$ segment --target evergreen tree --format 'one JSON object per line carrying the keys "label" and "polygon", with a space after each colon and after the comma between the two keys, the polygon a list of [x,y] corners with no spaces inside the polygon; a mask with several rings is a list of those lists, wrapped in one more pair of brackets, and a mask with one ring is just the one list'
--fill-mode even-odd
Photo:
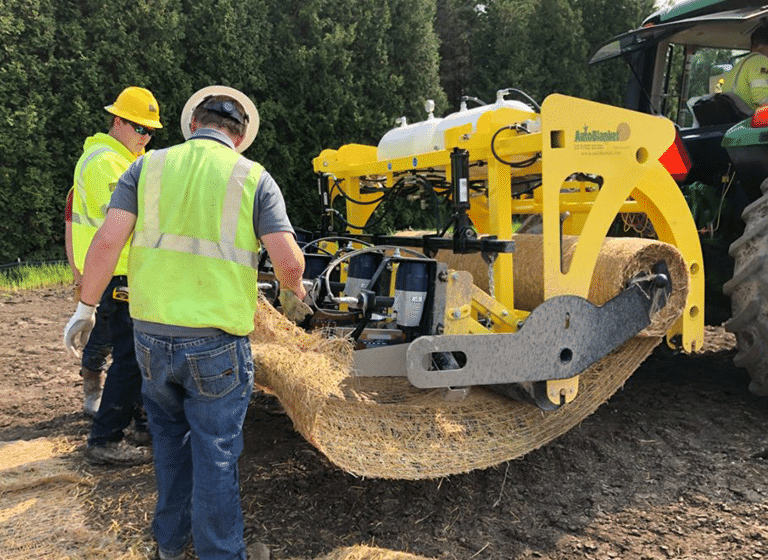
{"label": "evergreen tree", "polygon": [[530,44],[529,61],[539,71],[528,78],[530,93],[536,98],[542,99],[553,93],[557,93],[589,98],[592,92],[586,77],[587,44],[581,22],[581,10],[573,7],[570,0],[537,0],[529,21]]}
{"label": "evergreen tree", "polygon": [[[275,177],[283,189],[293,224],[312,229],[320,217],[311,160],[324,148],[333,147],[335,139],[346,138],[353,130],[364,131],[362,125],[368,118],[365,101],[356,95],[361,86],[355,79],[353,47],[358,27],[374,31],[369,20],[374,12],[363,10],[352,0],[341,0],[333,3],[320,0],[272,1],[269,6],[269,20],[273,26],[273,39],[265,47],[269,62],[263,69],[268,88],[260,102],[262,126],[256,149],[257,157]],[[365,6],[370,8],[373,4],[365,2]]]}
{"label": "evergreen tree", "polygon": [[179,104],[187,77],[182,70],[184,30],[184,21],[179,0],[111,0],[107,2],[96,0],[84,0],[79,2],[59,2],[56,9],[56,51],[52,87],[58,94],[54,100],[57,125],[54,136],[61,140],[78,139],[77,145],[69,152],[68,183],[72,183],[72,173],[82,147],[82,140],[96,132],[105,130],[109,120],[102,108],[114,100],[125,87],[138,86],[150,89],[160,103],[160,117],[165,127],[158,132],[149,148],[166,144],[177,137]]}
{"label": "evergreen tree", "polygon": [[[0,225],[0,262],[21,259],[63,257],[63,209],[67,192],[72,185],[74,168],[86,136],[106,129],[108,119],[103,107],[113,101],[124,87],[137,84],[152,89],[161,104],[161,119],[168,123],[164,94],[180,81],[178,51],[181,18],[176,0],[162,0],[133,2],[112,0],[109,4],[85,0],[81,2],[50,2],[46,0],[11,0],[4,8],[4,17],[0,18],[0,36],[3,46],[0,68],[0,96],[3,114],[12,121],[12,133],[3,137],[3,170],[0,174],[0,199],[9,218]],[[154,142],[163,142],[162,132]]]}
{"label": "evergreen tree", "polygon": [[[507,87],[515,87],[524,90],[539,102],[551,93],[558,92],[621,105],[629,71],[623,61],[617,60],[591,67],[587,65],[588,59],[597,47],[615,35],[635,27],[654,10],[652,0],[491,0],[482,4],[474,4],[474,17],[469,19],[471,28],[470,77],[465,78],[465,93],[492,102],[495,90]],[[450,60],[442,59],[443,68],[451,68],[455,64]],[[442,49],[444,56],[450,56],[450,49]]]}
{"label": "evergreen tree", "polygon": [[0,105],[7,132],[0,141],[0,200],[9,218],[0,223],[0,263],[22,258],[63,257],[63,205],[85,137],[106,129],[108,118],[103,109],[129,84],[150,88],[160,102],[163,128],[149,147],[162,148],[183,139],[178,125],[180,112],[190,93],[208,84],[235,86],[255,99],[261,118],[260,134],[246,155],[263,163],[283,188],[294,224],[311,229],[319,220],[312,160],[323,149],[350,143],[376,144],[400,115],[415,123],[425,118],[424,101],[434,99],[438,116],[457,109],[461,96],[470,95],[492,103],[497,89],[515,86],[540,101],[554,91],[620,104],[627,73],[621,62],[588,68],[585,61],[598,45],[612,36],[636,26],[652,9],[651,0],[493,0],[480,3],[469,0],[117,0],[0,0]]}
{"label": "evergreen tree", "polygon": [[[644,18],[651,14],[654,9],[653,0],[624,0],[620,2],[613,0],[573,0],[576,7],[581,11],[584,36],[588,45],[588,58],[601,46],[615,36],[638,27]],[[588,67],[588,75],[591,85],[589,97],[598,102],[621,106],[629,77],[629,69],[625,61],[620,58]]]}
{"label": "evergreen tree", "polygon": [[439,112],[446,108],[445,95],[439,86],[439,41],[434,30],[436,11],[435,0],[390,0],[393,24],[388,36],[392,44],[391,67],[396,76],[400,78],[401,87],[396,87],[391,93],[402,102],[404,109],[403,114],[414,120],[425,120],[424,103],[427,99],[433,99]]}
{"label": "evergreen tree", "polygon": [[467,95],[470,88],[471,78],[471,41],[473,30],[478,18],[477,12],[478,8],[475,0],[437,0],[436,5],[437,9],[435,27],[436,32],[440,42],[439,52],[440,56],[440,83],[447,97],[449,107],[453,110],[458,109],[462,96]]}
{"label": "evergreen tree", "polygon": [[49,239],[63,233],[63,220],[58,221],[56,198],[60,190],[54,181],[54,158],[58,155],[51,150],[49,127],[53,121],[50,106],[52,94],[49,88],[54,42],[54,23],[52,2],[48,0],[4,0],[0,20],[0,111],[5,133],[0,136],[0,202],[4,217],[0,223],[0,263],[18,259],[43,258],[50,256],[46,249]]}
{"label": "evergreen tree", "polygon": [[259,158],[282,185],[291,217],[297,225],[311,229],[320,222],[312,160],[325,148],[336,148],[349,142],[375,144],[400,115],[407,115],[411,120],[424,118],[423,103],[428,97],[444,104],[439,86],[437,44],[433,29],[434,7],[430,11],[431,0],[395,0],[383,3],[375,0],[340,0],[332,3],[322,0],[282,0],[269,5],[269,20],[273,25],[273,39],[268,47],[270,64],[264,68],[269,91],[265,93],[263,126],[266,137],[258,140]]}
{"label": "evergreen tree", "polygon": [[271,41],[272,27],[268,19],[266,0],[182,0],[182,11],[186,14],[184,52],[182,67],[185,78],[177,87],[177,116],[190,95],[201,88],[212,85],[222,85],[232,87],[249,95],[259,107],[259,101],[269,88],[264,69],[269,62],[267,46]]}
{"label": "evergreen tree", "polygon": [[511,87],[523,90],[530,94],[538,93],[531,90],[540,71],[531,52],[537,48],[538,39],[533,37],[530,22],[533,11],[533,3],[529,0],[493,0],[476,12],[477,22],[473,33],[471,55],[472,79],[468,94],[489,103],[495,101],[495,92],[500,89]]}

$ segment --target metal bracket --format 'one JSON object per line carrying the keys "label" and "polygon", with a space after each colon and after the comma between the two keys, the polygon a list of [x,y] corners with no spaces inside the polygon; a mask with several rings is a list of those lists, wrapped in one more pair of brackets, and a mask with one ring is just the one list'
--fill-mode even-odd
{"label": "metal bracket", "polygon": [[[411,342],[406,353],[406,368],[409,381],[416,387],[425,388],[504,384],[572,378],[634,336],[650,324],[650,315],[664,305],[671,290],[668,274],[658,273],[633,280],[625,290],[601,307],[595,305],[581,297],[566,295],[549,299],[535,309],[518,332],[507,334],[422,336]],[[433,357],[447,352],[454,356],[459,367],[455,369],[434,369]]]}

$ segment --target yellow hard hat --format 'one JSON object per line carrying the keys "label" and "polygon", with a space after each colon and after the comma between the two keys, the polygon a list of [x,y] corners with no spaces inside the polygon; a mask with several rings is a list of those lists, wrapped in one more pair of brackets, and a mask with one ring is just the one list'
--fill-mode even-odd
{"label": "yellow hard hat", "polygon": [[149,90],[135,86],[131,86],[123,90],[113,104],[104,107],[106,111],[117,116],[144,126],[156,129],[163,128],[159,120],[159,105],[153,94]]}

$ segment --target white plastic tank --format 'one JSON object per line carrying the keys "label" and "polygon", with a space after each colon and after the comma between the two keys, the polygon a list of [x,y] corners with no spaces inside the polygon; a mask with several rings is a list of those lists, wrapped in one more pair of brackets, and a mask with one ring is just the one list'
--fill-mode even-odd
{"label": "white plastic tank", "polygon": [[420,154],[442,149],[433,145],[434,131],[444,119],[433,117],[434,102],[430,100],[425,103],[425,108],[429,115],[426,121],[408,125],[404,116],[397,120],[401,125],[389,131],[383,136],[378,146],[377,156],[379,161]]}
{"label": "white plastic tank", "polygon": [[471,123],[473,132],[477,131],[477,123],[479,119],[484,113],[505,107],[528,113],[531,119],[535,118],[535,111],[528,105],[520,101],[510,100],[503,99],[507,90],[498,90],[497,95],[496,103],[468,109],[463,105],[461,110],[444,118],[438,127],[434,131],[435,137],[434,142],[440,145],[439,149],[445,149],[444,138],[445,131],[455,127]]}
{"label": "white plastic tank", "polygon": [[434,103],[427,102],[427,109],[430,117],[425,121],[411,125],[407,125],[403,116],[400,126],[389,131],[383,136],[379,144],[377,153],[379,161],[416,155],[445,149],[444,133],[449,129],[471,123],[473,132],[476,131],[478,120],[484,113],[506,107],[530,114],[530,118],[534,119],[536,115],[535,111],[527,104],[520,101],[503,99],[507,90],[498,90],[495,104],[485,105],[469,109],[463,103],[460,111],[449,115],[442,119],[434,117],[432,113]]}

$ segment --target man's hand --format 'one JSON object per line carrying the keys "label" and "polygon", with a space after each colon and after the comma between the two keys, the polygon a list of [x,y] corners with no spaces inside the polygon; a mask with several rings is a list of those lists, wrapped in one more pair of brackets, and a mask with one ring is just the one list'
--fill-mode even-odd
{"label": "man's hand", "polygon": [[84,303],[80,301],[74,314],[69,321],[64,331],[64,345],[68,352],[76,358],[80,358],[80,352],[76,347],[77,342],[81,348],[85,346],[95,323],[95,319],[96,307]]}
{"label": "man's hand", "polygon": [[313,314],[312,308],[308,305],[299,299],[295,292],[288,289],[280,290],[279,300],[282,307],[283,313],[289,320],[297,324],[302,323],[305,319]]}

